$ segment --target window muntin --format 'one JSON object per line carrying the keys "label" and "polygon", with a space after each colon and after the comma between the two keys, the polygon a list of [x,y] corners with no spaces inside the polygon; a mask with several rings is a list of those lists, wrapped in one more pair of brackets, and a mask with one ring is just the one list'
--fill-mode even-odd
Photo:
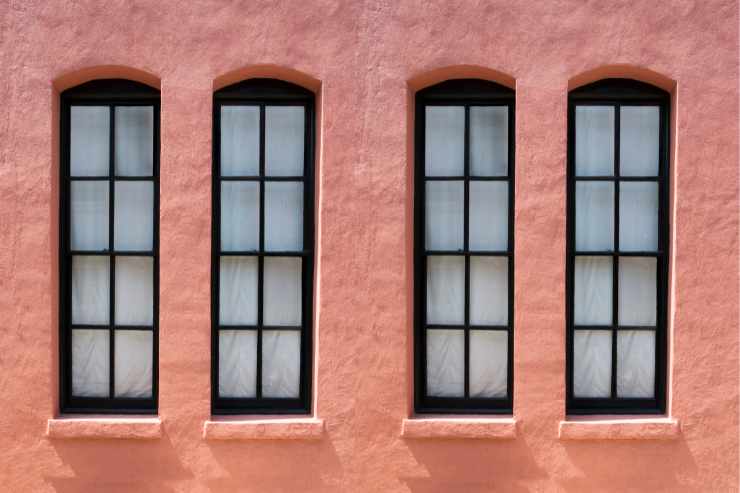
{"label": "window muntin", "polygon": [[513,284],[513,146],[514,92],[497,84],[478,80],[455,80],[444,82],[419,92],[416,97],[415,280],[415,407],[418,412],[452,412],[506,413],[512,410]]}
{"label": "window muntin", "polygon": [[665,411],[666,321],[666,296],[668,241],[668,94],[661,90],[632,80],[610,79],[572,91],[569,98],[568,220],[568,314],[568,352],[567,411],[574,414],[605,413],[661,413]]}
{"label": "window muntin", "polygon": [[61,96],[60,279],[61,408],[63,412],[157,412],[158,324],[159,91],[139,83],[122,80],[98,80],[65,91]]}
{"label": "window muntin", "polygon": [[301,413],[310,411],[313,253],[313,93],[295,85],[273,79],[251,79],[220,90],[214,96],[214,145],[213,330],[212,407],[215,414],[258,413]]}

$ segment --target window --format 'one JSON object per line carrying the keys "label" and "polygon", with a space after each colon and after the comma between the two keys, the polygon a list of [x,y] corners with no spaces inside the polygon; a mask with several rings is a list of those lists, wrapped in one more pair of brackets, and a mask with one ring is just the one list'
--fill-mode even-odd
{"label": "window", "polygon": [[212,362],[212,405],[214,414],[257,413],[304,413],[310,411],[310,392],[312,327],[313,235],[313,196],[314,96],[310,91],[283,81],[267,79],[250,79],[219,90],[214,96],[214,156],[212,297],[213,301]]}
{"label": "window", "polygon": [[415,405],[417,412],[459,412],[504,413],[512,410],[513,233],[514,91],[491,82],[465,79],[445,81],[416,94],[415,267]]}
{"label": "window", "polygon": [[665,412],[666,306],[668,238],[668,127],[669,95],[658,88],[632,80],[608,79],[574,90],[569,95],[567,313],[567,411],[572,414],[607,413],[660,413]]}
{"label": "window", "polygon": [[63,412],[157,412],[158,310],[159,91],[139,83],[122,80],[97,80],[66,91],[61,96],[60,290],[61,406]]}

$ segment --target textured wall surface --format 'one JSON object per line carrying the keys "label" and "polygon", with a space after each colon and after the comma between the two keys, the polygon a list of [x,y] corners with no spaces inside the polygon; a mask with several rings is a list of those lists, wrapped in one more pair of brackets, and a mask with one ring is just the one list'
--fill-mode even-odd
{"label": "textured wall surface", "polygon": [[[734,0],[656,2],[536,1],[205,1],[74,1],[5,0],[0,7],[0,490],[16,492],[137,491],[175,492],[226,491],[738,491],[738,5]],[[255,75],[279,77],[300,83],[318,92],[319,116],[314,410],[326,427],[319,440],[204,441],[201,430],[210,410],[210,227],[212,91],[224,84]],[[629,76],[658,84],[673,92],[670,415],[680,421],[680,435],[674,440],[559,440],[558,425],[564,418],[566,111],[568,89],[603,76]],[[422,86],[457,75],[488,78],[516,87],[515,340],[514,414],[518,422],[516,439],[421,439],[401,436],[402,421],[411,410],[411,125],[411,93]],[[145,440],[45,437],[47,420],[57,415],[57,262],[58,94],[72,85],[100,77],[128,77],[161,87],[161,157],[160,436]]]}

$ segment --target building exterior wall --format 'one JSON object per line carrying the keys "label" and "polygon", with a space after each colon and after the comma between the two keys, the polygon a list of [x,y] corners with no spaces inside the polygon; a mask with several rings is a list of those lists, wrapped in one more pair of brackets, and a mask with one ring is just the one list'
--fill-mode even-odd
{"label": "building exterior wall", "polygon": [[[0,491],[29,491],[738,491],[738,5],[732,0],[657,2],[505,2],[383,1],[229,2],[206,1],[56,2],[10,0],[0,3],[0,102],[0,403]],[[204,422],[210,419],[210,330],[212,94],[219,87],[251,76],[279,77],[317,92],[317,128],[314,413],[325,425],[318,438],[303,440],[300,425],[277,427],[275,440],[204,440]],[[669,324],[669,418],[678,422],[678,435],[665,418],[640,423],[590,423],[595,431],[571,430],[584,441],[558,435],[565,417],[565,271],[566,110],[568,89],[608,76],[643,79],[672,92],[671,229]],[[161,88],[160,336],[159,405],[161,436],[152,439],[104,438],[100,424],[77,425],[47,437],[48,419],[58,417],[58,93],[88,79],[128,77]],[[412,416],[412,288],[413,92],[430,84],[456,77],[480,77],[516,88],[514,438],[508,421],[429,422],[401,436],[403,420]]]}

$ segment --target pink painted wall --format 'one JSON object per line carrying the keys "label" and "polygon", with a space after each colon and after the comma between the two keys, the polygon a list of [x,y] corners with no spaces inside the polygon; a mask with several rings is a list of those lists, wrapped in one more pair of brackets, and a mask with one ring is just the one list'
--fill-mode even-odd
{"label": "pink painted wall", "polygon": [[[182,1],[54,2],[0,1],[0,365],[0,489],[4,491],[261,491],[738,491],[738,5],[731,0],[657,2],[361,1],[246,2]],[[209,441],[202,438],[203,421],[209,419],[210,321],[211,113],[213,89],[255,74],[280,77],[307,85],[319,95],[315,390],[315,411],[327,428],[318,440]],[[674,440],[608,439],[573,441],[558,438],[558,426],[564,416],[566,95],[569,88],[603,76],[630,76],[656,83],[672,91],[674,99],[669,415],[680,421],[680,435]],[[490,78],[516,87],[516,248],[514,440],[402,438],[401,425],[411,412],[411,320],[412,92],[427,84],[458,75]],[[47,420],[57,415],[57,107],[59,90],[98,77],[128,77],[162,87],[160,413],[164,435],[155,440],[65,439],[45,437]]]}

